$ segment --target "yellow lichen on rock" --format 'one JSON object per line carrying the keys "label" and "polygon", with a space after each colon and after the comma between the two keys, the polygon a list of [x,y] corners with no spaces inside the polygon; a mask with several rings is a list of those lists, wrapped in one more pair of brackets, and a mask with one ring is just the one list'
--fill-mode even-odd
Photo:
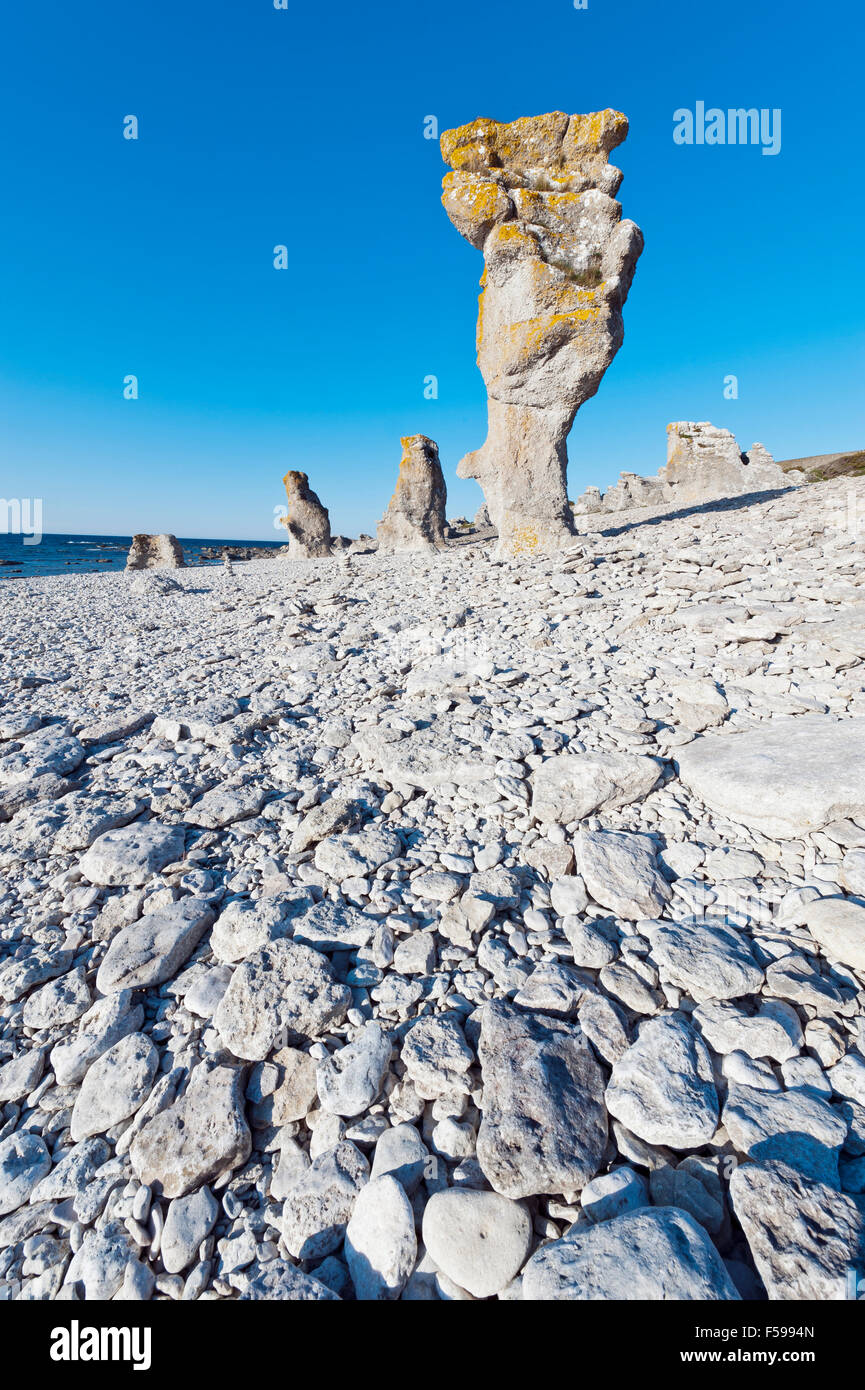
{"label": "yellow lichen on rock", "polygon": [[443,159],[460,175],[486,175],[510,187],[522,185],[532,187],[532,181],[546,174],[553,180],[581,184],[597,175],[606,163],[608,154],[628,135],[628,120],[620,111],[606,110],[584,115],[555,112],[505,123],[483,118],[442,134],[441,141]]}
{"label": "yellow lichen on rock", "polygon": [[401,437],[402,452],[396,486],[386,512],[377,529],[380,554],[388,554],[409,551],[434,551],[444,547],[445,527],[446,489],[435,442],[423,435]]}
{"label": "yellow lichen on rock", "polygon": [[515,527],[511,533],[512,539],[511,546],[512,552],[515,556],[536,554],[540,547],[540,543],[537,530],[531,526],[523,525]]}
{"label": "yellow lichen on rock", "polygon": [[563,227],[578,209],[581,194],[574,192],[539,191],[532,189],[515,190],[514,200],[521,218],[528,222],[544,226]]}
{"label": "yellow lichen on rock", "polygon": [[510,326],[511,341],[517,356],[537,358],[557,350],[571,340],[575,326],[597,319],[599,312],[595,309],[579,309],[567,313],[555,314],[547,317],[530,319]]}
{"label": "yellow lichen on rock", "polygon": [[566,437],[580,404],[594,393],[623,338],[622,309],[642,246],[640,230],[622,218],[615,196],[622,173],[608,162],[607,156],[627,135],[628,123],[623,113],[608,109],[586,114],[549,113],[502,124],[484,117],[441,135],[442,154],[452,171],[444,177],[442,202],[454,226],[485,255],[476,334],[478,362],[488,390],[489,429],[485,446],[466,455],[458,467],[459,476],[477,478],[484,490],[491,519],[498,528],[503,553],[526,553],[564,543],[574,532],[566,485]]}
{"label": "yellow lichen on rock", "polygon": [[598,112],[572,116],[563,143],[563,151],[566,161],[601,153],[607,155],[626,139],[630,123],[624,114],[611,108]]}
{"label": "yellow lichen on rock", "polygon": [[464,237],[476,246],[481,247],[490,230],[498,223],[513,215],[513,206],[507,193],[497,183],[471,175],[466,177],[451,172],[443,181],[442,202],[448,215]]}

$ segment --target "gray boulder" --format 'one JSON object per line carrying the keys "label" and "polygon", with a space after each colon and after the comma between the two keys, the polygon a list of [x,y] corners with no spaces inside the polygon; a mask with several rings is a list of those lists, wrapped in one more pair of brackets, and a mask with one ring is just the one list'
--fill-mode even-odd
{"label": "gray boulder", "polygon": [[667,1013],[647,1020],[642,1024],[637,1039],[614,1065],[606,1093],[606,1103],[608,1111],[633,1133],[650,1144],[667,1146],[673,1149],[697,1149],[713,1137],[718,1125],[718,1101],[711,1058],[706,1043],[682,1014]]}
{"label": "gray boulder", "polygon": [[542,763],[531,775],[532,798],[531,807],[535,819],[544,822],[568,823],[581,820],[601,809],[615,809],[641,799],[654,787],[661,775],[661,764],[653,758],[627,753],[588,752],[579,754],[560,753]]}
{"label": "gray boulder", "polygon": [[562,1193],[580,1189],[598,1171],[607,1141],[607,1118],[603,1100],[604,1076],[580,1028],[496,1001],[484,1006],[479,1049],[483,1082],[482,1119],[477,1142],[477,1158],[486,1177],[497,1192],[515,1199],[543,1193]]}
{"label": "gray boulder", "polygon": [[120,930],[112,940],[97,973],[97,987],[103,994],[152,986],[171,979],[194,950],[214,916],[212,909],[204,900],[187,897],[155,912],[147,914],[136,922]]}
{"label": "gray boulder", "polygon": [[523,1298],[530,1300],[703,1301],[736,1300],[740,1297],[706,1231],[688,1214],[674,1207],[645,1207],[592,1226],[574,1226],[566,1236],[543,1247],[531,1258],[523,1274]]}
{"label": "gray boulder", "polygon": [[285,940],[277,940],[237,967],[213,1017],[213,1023],[223,1042],[237,1057],[259,1062],[266,1058],[280,1035],[291,1041],[317,1037],[333,1024],[341,1021],[351,1005],[351,990],[336,980],[327,958],[309,947]]}
{"label": "gray boulder", "polygon": [[287,1194],[283,1208],[282,1230],[286,1247],[293,1258],[305,1260],[322,1258],[338,1248],[343,1239],[359,1193],[369,1178],[368,1162],[352,1142],[342,1142],[318,1156]]}
{"label": "gray boulder", "polygon": [[439,1270],[475,1298],[491,1297],[505,1288],[518,1273],[530,1252],[532,1243],[532,1222],[526,1207],[495,1192],[449,1189],[433,1194],[426,1206],[423,1219],[423,1240],[429,1255]]}
{"label": "gray boulder", "polygon": [[751,729],[702,735],[678,751],[678,774],[687,787],[715,812],[760,831],[772,838],[795,838],[846,817],[861,818],[865,812],[865,717],[842,718],[827,714],[776,717]]}
{"label": "gray boulder", "polygon": [[730,1200],[744,1231],[756,1266],[771,1300],[846,1300],[849,1296],[849,1272],[860,1269],[865,1255],[865,1220],[860,1202],[822,1182],[813,1181],[783,1162],[775,1160],[764,1163],[745,1163],[735,1169],[730,1179]]}
{"label": "gray boulder", "polygon": [[133,1140],[128,1154],[137,1178],[166,1197],[180,1197],[246,1161],[251,1149],[251,1138],[243,1107],[243,1072],[223,1065],[210,1070],[200,1063],[192,1071],[186,1091],[174,1104],[147,1121]]}
{"label": "gray boulder", "polygon": [[358,1299],[362,1301],[383,1301],[398,1299],[415,1265],[417,1254],[414,1214],[406,1192],[394,1177],[386,1175],[373,1179],[360,1189],[346,1228],[345,1256]]}

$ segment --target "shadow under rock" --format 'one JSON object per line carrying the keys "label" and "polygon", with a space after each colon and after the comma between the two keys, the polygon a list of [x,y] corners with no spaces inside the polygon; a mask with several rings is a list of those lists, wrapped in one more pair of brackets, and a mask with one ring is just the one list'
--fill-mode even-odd
{"label": "shadow under rock", "polygon": [[708,500],[702,503],[637,519],[619,526],[614,525],[595,532],[601,536],[614,537],[645,525],[655,525],[670,521],[717,512],[732,511],[739,510],[777,499],[801,490],[793,486],[789,487]]}

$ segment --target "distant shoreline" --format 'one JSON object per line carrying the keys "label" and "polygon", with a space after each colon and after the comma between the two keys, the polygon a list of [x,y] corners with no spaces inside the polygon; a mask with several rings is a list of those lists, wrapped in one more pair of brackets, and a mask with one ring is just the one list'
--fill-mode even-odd
{"label": "distant shoreline", "polygon": [[[38,544],[24,544],[24,536],[0,534],[0,579],[117,571],[125,569],[126,558],[133,536],[74,533],[45,533]],[[222,550],[272,549],[276,554],[286,543],[283,539],[274,541],[178,537],[188,566],[196,567],[218,563]]]}

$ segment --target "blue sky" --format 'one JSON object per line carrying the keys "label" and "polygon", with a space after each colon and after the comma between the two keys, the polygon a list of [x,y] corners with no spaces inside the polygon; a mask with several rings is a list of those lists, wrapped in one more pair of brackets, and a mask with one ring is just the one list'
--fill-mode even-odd
{"label": "blue sky", "polygon": [[[865,446],[861,140],[861,5],[843,0],[814,4],[730,0],[724,5],[597,0],[576,11],[571,0],[446,0],[274,8],[273,0],[149,0],[148,4],[42,2],[6,10],[0,66],[0,167],[4,207],[0,221],[0,496],[43,497],[45,530],[117,533],[170,530],[180,535],[271,539],[284,471],[301,467],[330,510],[335,532],[372,530],[393,490],[402,434],[423,432],[438,440],[449,489],[449,514],[472,513],[482,500],[476,484],[455,479],[457,460],[485,438],[485,390],[473,356],[480,255],[458,236],[440,205],[440,149],[422,136],[424,116],[435,114],[441,130],[470,120],[615,107],[629,115],[632,133],[613,158],[626,173],[619,197],[647,239],[625,314],[625,342],[595,397],[580,410],[569,442],[571,497],[590,483],[608,486],[622,469],[653,473],[663,464],[667,421],[707,418],[783,458]],[[782,149],[774,158],[751,146],[676,146],[672,113],[702,100],[709,106],[782,109]],[[138,116],[139,140],[123,140],[123,116]],[[273,269],[274,245],[289,247],[290,269]],[[139,399],[122,399],[126,375],[139,377]],[[724,400],[725,375],[738,376],[739,399]],[[438,376],[439,399],[424,400],[424,377]]]}

